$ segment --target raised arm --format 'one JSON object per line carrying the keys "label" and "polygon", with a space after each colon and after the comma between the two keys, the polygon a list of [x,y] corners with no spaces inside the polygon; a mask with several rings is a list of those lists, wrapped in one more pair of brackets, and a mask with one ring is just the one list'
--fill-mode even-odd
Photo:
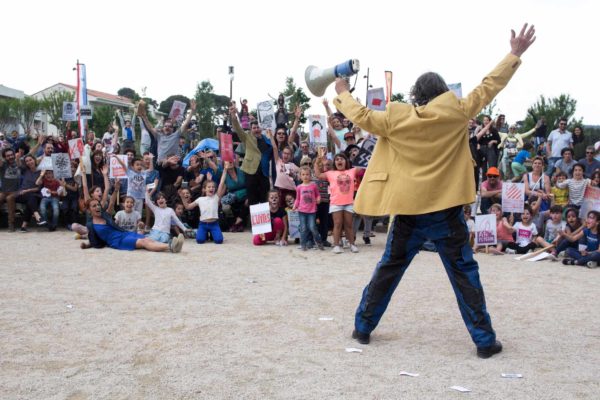
{"label": "raised arm", "polygon": [[490,120],[490,122],[476,132],[476,137],[478,142],[484,134],[487,133],[494,122],[494,120]]}
{"label": "raised arm", "polygon": [[295,143],[297,134],[297,131],[302,113],[302,109],[300,105],[298,104],[295,109],[294,113],[295,117],[294,122],[291,128],[288,140],[288,144]]}
{"label": "raised arm", "polygon": [[196,110],[196,102],[193,98],[190,102],[190,111],[188,114],[181,127],[181,133],[183,134],[187,132],[187,129],[192,117],[194,114]]}
{"label": "raised arm", "polygon": [[226,178],[228,169],[230,162],[226,161],[225,160],[223,170],[217,191],[217,197],[222,198],[225,194],[227,190],[226,183]]}
{"label": "raised arm", "polygon": [[[107,211],[109,214],[113,214],[115,205],[118,197],[120,194],[120,188],[121,184],[120,179],[115,180],[115,185],[108,204]],[[107,193],[109,188],[105,188],[105,193]]]}
{"label": "raised arm", "polygon": [[158,134],[157,130],[155,128],[150,122],[145,112],[139,116],[142,118],[142,121],[147,131],[153,135],[156,138]]}
{"label": "raised arm", "polygon": [[243,143],[245,143],[247,136],[247,134],[241,126],[239,121],[237,109],[235,105],[235,102],[232,102],[229,108],[229,113],[233,130],[238,134],[238,136]]}
{"label": "raised arm", "polygon": [[327,149],[324,147],[319,147],[318,150],[318,156],[314,163],[314,172],[317,179],[322,180],[327,180],[327,178],[326,174],[322,172],[322,166],[326,153]]}
{"label": "raised arm", "polygon": [[273,133],[271,129],[267,129],[266,132],[267,136],[269,139],[272,145],[273,155],[275,163],[277,163],[279,159],[278,150],[278,146],[274,145],[275,143],[275,139]]}
{"label": "raised arm", "polygon": [[109,169],[108,165],[105,164],[102,169],[103,178],[104,182],[104,188],[101,203],[102,206],[106,206],[108,197],[108,193],[110,186],[108,175],[109,173]]}
{"label": "raised arm", "polygon": [[327,134],[329,138],[330,138],[337,148],[341,148],[341,143],[338,137],[337,137],[330,124],[328,124],[327,130]]}
{"label": "raised arm", "polygon": [[85,164],[83,160],[83,156],[82,155],[79,159],[79,166],[82,178],[82,188],[84,199],[85,203],[86,202],[90,199],[88,186],[87,185],[87,177],[86,173]]}

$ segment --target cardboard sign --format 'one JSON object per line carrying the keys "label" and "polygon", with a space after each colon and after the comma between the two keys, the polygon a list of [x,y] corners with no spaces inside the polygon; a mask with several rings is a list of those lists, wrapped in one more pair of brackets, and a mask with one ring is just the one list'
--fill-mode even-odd
{"label": "cardboard sign", "polygon": [[171,110],[169,114],[169,118],[172,119],[179,121],[183,119],[184,113],[186,108],[186,104],[183,102],[175,100],[172,105],[172,106]]}
{"label": "cardboard sign", "polygon": [[71,164],[69,156],[67,153],[52,153],[51,158],[54,174],[55,179],[64,179],[72,177],[71,168]]}
{"label": "cardboard sign", "polygon": [[376,137],[371,135],[367,139],[362,142],[362,146],[359,151],[358,155],[356,157],[353,161],[353,166],[366,168],[367,167],[371,157],[377,141]]}
{"label": "cardboard sign", "polygon": [[448,87],[459,99],[462,98],[462,84],[460,83],[454,83],[452,84],[448,84]]}
{"label": "cardboard sign", "polygon": [[51,157],[43,156],[41,160],[38,165],[36,170],[40,171],[45,170],[53,170],[52,158]]}
{"label": "cardboard sign", "polygon": [[219,140],[220,152],[221,160],[231,162],[233,163],[235,158],[233,148],[233,144],[232,135],[227,133],[221,132]]}
{"label": "cardboard sign", "polygon": [[267,100],[257,104],[257,109],[258,121],[261,128],[264,132],[268,129],[275,131],[276,127],[275,114],[273,109],[273,105],[271,101]]}
{"label": "cardboard sign", "polygon": [[83,142],[81,138],[75,138],[77,139],[72,139],[68,141],[69,147],[69,157],[72,159],[77,159],[81,157],[84,153],[84,146]]}
{"label": "cardboard sign", "polygon": [[269,203],[259,203],[261,204],[250,205],[250,211],[252,230],[253,235],[268,233],[272,231],[270,214]]}
{"label": "cardboard sign", "polygon": [[125,168],[118,162],[117,158],[121,160],[121,161],[126,167],[128,162],[127,155],[116,155],[110,158],[110,171],[109,178],[122,178],[127,179],[127,172]]}
{"label": "cardboard sign", "polygon": [[580,210],[580,218],[586,218],[588,213],[593,210],[596,211],[600,211],[600,188],[587,186],[584,193],[584,198]]}
{"label": "cardboard sign", "polygon": [[475,244],[479,246],[488,245],[497,245],[496,218],[496,214],[487,214],[485,215],[477,215],[475,218]]}
{"label": "cardboard sign", "polygon": [[386,107],[386,100],[383,88],[375,88],[367,90],[367,108],[380,111],[385,111]]}
{"label": "cardboard sign", "polygon": [[309,133],[309,141],[314,147],[323,146],[327,146],[327,121],[325,116],[321,115],[309,115],[308,119]]}
{"label": "cardboard sign", "polygon": [[82,105],[80,108],[80,118],[83,120],[88,120],[92,119],[92,111],[91,106],[87,105]]}
{"label": "cardboard sign", "polygon": [[63,102],[62,120],[65,121],[76,121],[77,119],[77,103],[75,102]]}
{"label": "cardboard sign", "polygon": [[502,191],[502,208],[503,212],[511,212],[522,213],[524,209],[524,202],[525,194],[524,183],[519,183],[503,182]]}
{"label": "cardboard sign", "polygon": [[288,217],[288,226],[289,230],[288,232],[289,238],[296,239],[296,238],[300,238],[300,225],[299,212],[295,211],[287,211]]}

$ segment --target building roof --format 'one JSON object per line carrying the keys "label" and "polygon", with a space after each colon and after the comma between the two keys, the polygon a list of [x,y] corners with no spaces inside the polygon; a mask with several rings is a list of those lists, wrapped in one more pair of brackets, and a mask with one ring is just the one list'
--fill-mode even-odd
{"label": "building roof", "polygon": [[[134,105],[133,101],[129,98],[112,94],[91,89],[88,88],[87,91],[89,101],[123,107],[130,107]],[[59,87],[76,92],[77,88],[76,86],[63,83],[58,83],[31,95],[37,97],[36,95],[40,95],[46,92],[53,91]]]}
{"label": "building roof", "polygon": [[21,99],[25,97],[25,93],[24,92],[20,90],[7,87],[1,84],[0,85],[0,97],[13,98]]}

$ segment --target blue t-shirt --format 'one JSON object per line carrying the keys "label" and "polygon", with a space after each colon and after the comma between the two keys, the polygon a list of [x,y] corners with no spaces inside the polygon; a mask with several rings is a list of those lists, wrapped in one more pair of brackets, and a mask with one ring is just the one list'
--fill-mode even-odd
{"label": "blue t-shirt", "polygon": [[598,234],[595,234],[591,232],[588,228],[584,228],[583,231],[583,236],[580,240],[580,244],[584,244],[588,247],[585,249],[589,252],[596,251],[598,251],[599,245]]}
{"label": "blue t-shirt", "polygon": [[530,155],[530,153],[526,150],[522,150],[518,152],[513,161],[514,162],[521,164],[523,164]]}

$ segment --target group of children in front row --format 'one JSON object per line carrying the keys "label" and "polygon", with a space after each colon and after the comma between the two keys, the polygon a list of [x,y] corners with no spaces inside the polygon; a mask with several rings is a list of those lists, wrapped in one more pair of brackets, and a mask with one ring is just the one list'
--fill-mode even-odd
{"label": "group of children in front row", "polygon": [[[524,206],[524,210],[520,217],[520,221],[514,222],[514,215],[505,216],[500,204],[493,204],[488,211],[496,216],[497,245],[488,247],[488,251],[493,254],[501,255],[505,253],[512,254],[525,254],[539,247],[548,249],[555,258],[564,253],[563,265],[579,265],[594,269],[600,262],[598,231],[600,220],[600,212],[593,210],[588,212],[583,222],[578,218],[579,211],[575,208],[568,208],[564,209],[558,205],[554,205],[547,211],[539,212],[541,200],[536,200]],[[470,218],[471,212],[471,206],[467,204],[464,208],[464,215],[468,225],[473,246],[475,224]],[[484,248],[474,246],[474,252],[479,251]],[[537,226],[542,224],[543,233]],[[543,221],[548,218],[544,225]]]}

